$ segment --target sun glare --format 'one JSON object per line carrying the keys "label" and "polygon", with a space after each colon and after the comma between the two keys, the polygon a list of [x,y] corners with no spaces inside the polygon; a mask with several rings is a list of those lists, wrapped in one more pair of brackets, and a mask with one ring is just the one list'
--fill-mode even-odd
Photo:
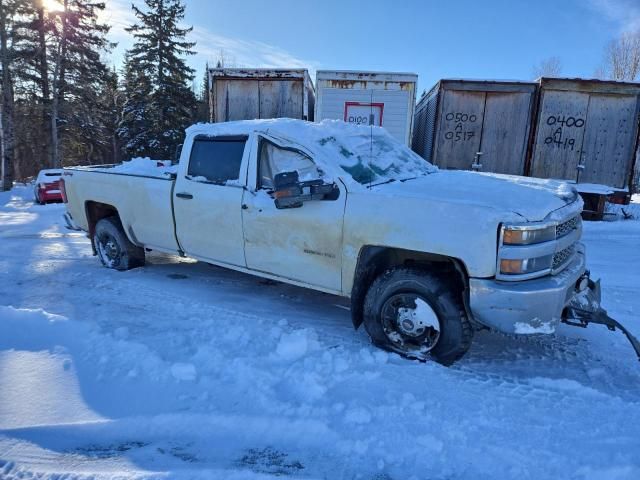
{"label": "sun glare", "polygon": [[61,11],[64,9],[63,5],[60,1],[56,0],[41,0],[43,5],[44,9],[50,12],[54,12]]}

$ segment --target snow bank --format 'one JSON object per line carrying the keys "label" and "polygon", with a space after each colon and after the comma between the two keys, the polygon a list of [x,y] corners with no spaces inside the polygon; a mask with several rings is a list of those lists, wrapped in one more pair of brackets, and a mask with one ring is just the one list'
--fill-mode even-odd
{"label": "snow bank", "polygon": [[[151,252],[146,268],[121,273],[103,269],[91,254],[89,240],[60,226],[63,206],[33,206],[27,186],[0,195],[0,478],[84,478],[261,479],[279,477],[373,479],[470,478],[476,479],[515,478],[526,480],[612,478],[631,480],[640,478],[638,363],[624,336],[594,324],[585,330],[561,325],[555,335],[514,336],[478,331],[468,355],[452,367],[408,361],[373,347],[362,328],[354,332],[346,303],[335,297]],[[640,310],[640,248],[640,221],[584,223],[585,239],[592,276],[602,278],[603,306],[635,334],[640,334],[636,312]]]}
{"label": "snow bank", "polygon": [[606,215],[605,220],[622,220],[626,221],[633,220],[640,220],[640,194],[633,194],[629,205],[607,204],[606,209],[607,217]]}
{"label": "snow bank", "polygon": [[318,349],[319,345],[317,340],[317,336],[314,331],[306,329],[295,331],[289,334],[284,334],[281,336],[276,348],[275,354],[275,358],[286,361],[294,361],[306,355],[307,353]]}

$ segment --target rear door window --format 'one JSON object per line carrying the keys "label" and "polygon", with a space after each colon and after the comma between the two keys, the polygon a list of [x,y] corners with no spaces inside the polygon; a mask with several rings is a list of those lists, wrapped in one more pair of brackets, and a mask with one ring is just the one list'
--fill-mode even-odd
{"label": "rear door window", "polygon": [[246,135],[232,137],[207,137],[195,139],[191,151],[187,175],[191,180],[221,184],[239,180],[241,164],[247,139]]}

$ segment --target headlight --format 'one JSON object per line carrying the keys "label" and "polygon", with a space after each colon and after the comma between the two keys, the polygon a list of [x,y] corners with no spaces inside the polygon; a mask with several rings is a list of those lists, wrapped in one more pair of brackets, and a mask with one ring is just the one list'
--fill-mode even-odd
{"label": "headlight", "polygon": [[510,226],[508,225],[503,227],[503,244],[508,245],[527,245],[541,243],[548,241],[554,240],[556,235],[556,229],[554,225],[541,227],[525,226]]}
{"label": "headlight", "polygon": [[518,275],[527,274],[550,269],[552,264],[553,255],[546,255],[540,257],[524,259],[502,259],[500,262],[500,273],[506,275]]}

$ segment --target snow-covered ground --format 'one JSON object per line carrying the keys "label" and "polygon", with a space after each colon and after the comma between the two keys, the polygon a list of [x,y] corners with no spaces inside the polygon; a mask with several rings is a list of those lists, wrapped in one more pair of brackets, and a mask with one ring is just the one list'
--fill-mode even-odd
{"label": "snow-covered ground", "polygon": [[[0,478],[153,478],[254,479],[287,475],[297,478],[356,479],[640,479],[640,366],[624,336],[594,325],[585,330],[561,325],[556,335],[518,337],[480,332],[467,356],[451,368],[408,361],[372,348],[364,332],[352,330],[345,300],[166,255],[150,254],[147,267],[127,272],[110,271],[100,266],[83,234],[63,228],[63,205],[34,206],[28,187],[0,194]],[[586,223],[585,237],[592,274],[602,278],[604,303],[612,315],[640,336],[640,220]]]}

